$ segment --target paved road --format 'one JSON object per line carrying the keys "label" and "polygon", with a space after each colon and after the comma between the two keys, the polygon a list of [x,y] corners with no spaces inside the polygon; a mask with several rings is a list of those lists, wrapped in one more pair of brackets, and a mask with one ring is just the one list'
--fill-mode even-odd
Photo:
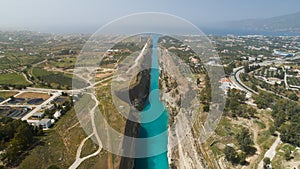
{"label": "paved road", "polygon": [[254,94],[258,94],[259,93],[250,88],[241,81],[240,76],[241,73],[244,73],[244,67],[239,67],[241,68],[237,68],[234,72],[234,75],[232,79],[231,77],[231,79],[233,83],[244,91],[248,93]]}
{"label": "paved road", "polygon": [[252,93],[257,94],[258,94],[258,93],[250,88],[241,81],[240,76],[241,73],[244,73],[244,67],[238,67],[233,70],[233,74],[235,75],[230,76],[230,79],[234,86],[238,89],[244,91],[249,95],[254,94]]}
{"label": "paved road", "polygon": [[20,119],[23,121],[28,120],[33,114],[37,112],[41,109],[42,109],[42,107],[53,101],[53,100],[61,95],[61,92],[57,92],[55,93],[48,99],[40,105],[39,105],[34,109],[30,112],[25,115],[25,116]]}
{"label": "paved road", "polygon": [[[234,85],[241,89],[242,90],[248,93],[251,93],[258,94],[257,92],[250,88],[241,81],[240,76],[241,73],[244,73],[244,67],[242,66],[237,68],[236,68],[233,70],[234,76],[230,76],[232,77],[230,78]],[[260,63],[251,64],[254,65],[267,66],[272,64],[275,63],[282,63],[286,62],[286,61],[291,58],[286,58],[282,60],[276,60],[264,61]],[[284,98],[286,98],[286,97],[276,94],[276,95],[280,96]],[[286,81],[286,76],[285,78],[285,83]],[[271,91],[269,92],[271,92],[275,94],[275,93]]]}
{"label": "paved road", "polygon": [[[7,99],[1,102],[0,105],[2,105],[6,103],[11,100],[11,98],[7,98]],[[16,97],[24,93],[26,91],[17,91],[19,92],[12,97]],[[4,91],[8,91],[8,92],[12,90],[1,90]]]}
{"label": "paved road", "polygon": [[[90,94],[92,98],[95,102],[95,104],[91,111],[89,112],[92,124],[93,133],[91,134],[83,140],[77,150],[75,161],[73,163],[69,168],[70,169],[75,169],[79,167],[81,163],[87,159],[88,159],[97,155],[101,152],[103,145],[102,147],[102,143],[100,137],[99,137],[95,122],[95,111],[98,107],[99,106],[99,102],[95,95],[96,94]],[[84,157],[80,157],[81,153],[83,147],[85,142],[91,137],[94,135],[95,136],[98,144],[98,148],[97,151]]]}
{"label": "paved road", "polygon": [[26,107],[31,108],[38,106],[36,105],[21,105],[7,104],[3,104],[5,105],[0,105],[0,107],[21,107],[22,108]]}
{"label": "paved road", "polygon": [[289,86],[287,80],[287,73],[285,68],[283,66],[282,68],[284,72],[284,81],[286,88],[287,91],[289,88]]}

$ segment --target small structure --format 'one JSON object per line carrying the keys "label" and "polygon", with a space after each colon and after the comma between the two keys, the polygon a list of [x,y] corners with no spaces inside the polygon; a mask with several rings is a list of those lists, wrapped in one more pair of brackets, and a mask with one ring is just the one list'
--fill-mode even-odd
{"label": "small structure", "polygon": [[270,67],[269,70],[272,71],[277,71],[277,68],[275,67]]}
{"label": "small structure", "polygon": [[61,116],[61,110],[59,110],[55,112],[53,116],[56,120],[57,119]]}
{"label": "small structure", "polygon": [[50,119],[43,119],[39,121],[38,124],[38,125],[43,127],[43,129],[49,129],[50,128],[52,124]]}
{"label": "small structure", "polygon": [[55,105],[54,104],[50,104],[46,106],[45,109],[52,110],[56,109],[55,108]]}
{"label": "small structure", "polygon": [[227,90],[231,88],[231,81],[227,78],[223,78],[220,80],[221,86],[220,87],[225,93],[226,94],[227,94]]}
{"label": "small structure", "polygon": [[250,62],[255,62],[256,60],[256,58],[254,57],[249,57],[248,60]]}
{"label": "small structure", "polygon": [[55,108],[54,104],[49,104],[44,106],[41,108],[51,110],[55,109]]}
{"label": "small structure", "polygon": [[38,126],[39,120],[35,120],[30,119],[26,120],[28,124],[32,125],[33,126]]}
{"label": "small structure", "polygon": [[44,112],[37,112],[35,113],[30,117],[37,119],[40,119],[44,117]]}

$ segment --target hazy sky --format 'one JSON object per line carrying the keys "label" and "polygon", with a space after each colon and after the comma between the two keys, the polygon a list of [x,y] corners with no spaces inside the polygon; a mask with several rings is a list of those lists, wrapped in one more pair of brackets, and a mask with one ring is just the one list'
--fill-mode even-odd
{"label": "hazy sky", "polygon": [[192,22],[197,25],[208,25],[208,23],[256,18],[264,18],[299,12],[300,0],[188,0],[184,1],[174,0],[153,0],[149,1],[141,0],[92,0],[0,0],[0,28],[14,28],[32,30],[47,32],[94,32],[102,25],[112,20],[132,13],[141,12],[163,12],[168,13],[182,17]]}

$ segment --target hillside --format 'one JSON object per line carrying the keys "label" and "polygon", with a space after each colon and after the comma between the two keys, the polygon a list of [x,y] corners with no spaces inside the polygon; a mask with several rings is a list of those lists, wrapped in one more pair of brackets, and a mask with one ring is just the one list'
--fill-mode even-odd
{"label": "hillside", "polygon": [[225,23],[221,26],[219,28],[230,30],[237,30],[252,31],[256,31],[277,32],[285,32],[296,33],[300,33],[300,19],[299,21],[300,16],[300,12],[295,13],[286,15],[273,17],[269,18],[259,19],[250,19],[238,21],[233,21]]}

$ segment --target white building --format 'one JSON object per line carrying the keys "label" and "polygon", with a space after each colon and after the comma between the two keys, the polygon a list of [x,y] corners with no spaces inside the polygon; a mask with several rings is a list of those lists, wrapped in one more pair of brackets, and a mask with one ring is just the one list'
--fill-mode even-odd
{"label": "white building", "polygon": [[61,110],[59,110],[55,112],[53,116],[56,120],[57,119],[61,116]]}
{"label": "white building", "polygon": [[38,124],[39,125],[43,127],[43,129],[47,129],[51,127],[52,124],[50,119],[43,119],[39,121]]}
{"label": "white building", "polygon": [[44,117],[44,112],[37,112],[35,113],[30,117],[37,119],[40,119]]}

